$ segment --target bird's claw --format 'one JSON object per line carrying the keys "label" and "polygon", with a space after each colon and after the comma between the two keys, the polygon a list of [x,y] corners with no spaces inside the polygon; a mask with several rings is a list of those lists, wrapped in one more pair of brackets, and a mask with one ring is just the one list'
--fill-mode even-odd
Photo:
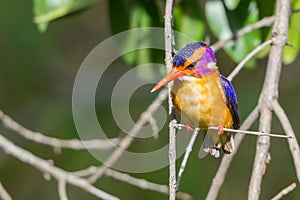
{"label": "bird's claw", "polygon": [[218,125],[218,134],[222,135],[224,132],[223,127],[224,129],[224,125],[222,124],[220,125]]}
{"label": "bird's claw", "polygon": [[186,124],[186,129],[189,131],[194,131],[196,129],[190,124]]}

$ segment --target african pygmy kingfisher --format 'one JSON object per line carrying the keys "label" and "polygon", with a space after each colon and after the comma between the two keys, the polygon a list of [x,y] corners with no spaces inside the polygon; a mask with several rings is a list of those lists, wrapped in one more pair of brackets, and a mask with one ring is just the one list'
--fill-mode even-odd
{"label": "african pygmy kingfisher", "polygon": [[[153,88],[151,92],[156,91],[170,82],[173,81],[171,88],[172,102],[185,123],[188,130],[192,130],[196,127],[198,127],[210,136],[211,140],[203,140],[210,144],[204,144],[205,148],[204,151],[208,152],[215,157],[220,157],[220,150],[223,150],[224,153],[229,154],[234,150],[234,145],[232,133],[223,130],[224,127],[238,129],[240,125],[236,95],[233,87],[230,81],[220,74],[216,63],[216,59],[213,50],[207,45],[200,42],[195,42],[187,45],[183,48],[179,50],[173,58],[172,70]],[[209,131],[208,127],[213,126],[218,127],[218,131]]]}

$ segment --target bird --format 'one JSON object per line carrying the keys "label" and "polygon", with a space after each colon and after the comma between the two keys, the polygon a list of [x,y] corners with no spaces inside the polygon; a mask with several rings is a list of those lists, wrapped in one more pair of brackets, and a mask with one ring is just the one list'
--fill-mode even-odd
{"label": "bird", "polygon": [[[238,110],[238,104],[236,94],[233,86],[229,80],[220,73],[218,68],[215,54],[210,46],[201,42],[195,42],[189,44],[177,51],[172,60],[172,68],[170,72],[159,81],[151,91],[152,92],[156,91],[170,83],[172,101],[182,120],[186,125],[187,131],[192,131],[197,127],[204,132],[208,139],[204,139],[203,150],[215,157],[219,157],[221,153],[229,154],[233,152],[234,148],[233,134],[229,131],[224,131],[223,128],[235,129],[239,129],[240,125],[240,120]],[[217,131],[211,131],[210,127],[218,127]]]}

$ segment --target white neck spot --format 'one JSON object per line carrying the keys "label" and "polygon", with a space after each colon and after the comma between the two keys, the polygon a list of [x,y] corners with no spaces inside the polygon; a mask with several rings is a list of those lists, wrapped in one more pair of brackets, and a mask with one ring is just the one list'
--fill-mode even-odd
{"label": "white neck spot", "polygon": [[196,80],[197,80],[197,78],[192,76],[184,76],[177,78],[182,81],[185,81],[192,82]]}

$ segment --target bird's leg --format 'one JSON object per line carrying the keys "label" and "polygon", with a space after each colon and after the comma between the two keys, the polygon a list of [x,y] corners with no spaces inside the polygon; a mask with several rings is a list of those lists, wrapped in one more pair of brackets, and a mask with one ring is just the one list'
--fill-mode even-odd
{"label": "bird's leg", "polygon": [[218,134],[221,135],[224,133],[223,127],[224,129],[224,124],[220,124],[219,126],[218,124]]}
{"label": "bird's leg", "polygon": [[196,129],[193,127],[194,126],[188,123],[186,125],[186,129],[189,131],[194,131]]}

